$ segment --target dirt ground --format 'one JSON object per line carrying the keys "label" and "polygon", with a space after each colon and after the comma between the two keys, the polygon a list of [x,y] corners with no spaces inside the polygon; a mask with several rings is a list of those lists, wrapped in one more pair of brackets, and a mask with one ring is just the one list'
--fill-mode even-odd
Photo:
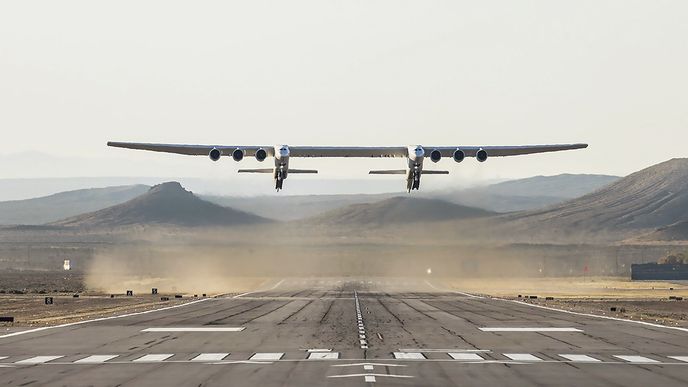
{"label": "dirt ground", "polygon": [[[583,278],[570,278],[488,279],[476,279],[446,280],[447,285],[456,290],[518,300],[545,306],[578,312],[649,322],[671,326],[688,327],[688,284],[684,283],[651,281],[635,281],[614,277],[597,277]],[[680,301],[672,298],[683,297]],[[550,296],[554,300],[545,300]],[[531,300],[530,296],[538,296]]]}
{"label": "dirt ground", "polygon": [[[173,281],[169,279],[160,279],[152,286],[159,286],[159,294],[153,295],[150,283],[146,283],[147,288],[143,288],[144,284],[122,280],[115,294],[106,293],[99,289],[91,289],[87,287],[85,273],[58,271],[0,271],[0,317],[14,317],[14,323],[0,322],[0,333],[2,328],[21,327],[36,327],[60,324],[147,310],[175,305],[203,298],[203,293],[199,292],[197,294],[179,293],[183,298],[176,298],[176,289],[172,286],[167,286]],[[225,293],[238,292],[255,289],[265,280],[256,278],[254,279],[242,279],[241,286],[222,292],[213,290],[205,295],[211,297]],[[45,305],[45,297],[53,297],[53,304]],[[126,291],[130,289],[134,291],[134,296],[127,296]],[[166,297],[170,300],[162,301],[161,297]]]}

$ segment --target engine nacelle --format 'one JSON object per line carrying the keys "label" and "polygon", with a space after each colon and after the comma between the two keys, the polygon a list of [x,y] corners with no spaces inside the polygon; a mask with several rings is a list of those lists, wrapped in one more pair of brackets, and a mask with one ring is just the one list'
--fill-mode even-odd
{"label": "engine nacelle", "polygon": [[430,153],[430,158],[432,162],[436,163],[440,161],[442,157],[441,151],[440,151],[436,149]]}
{"label": "engine nacelle", "polygon": [[215,148],[213,148],[209,153],[209,158],[213,161],[217,161],[221,158],[222,154],[222,153],[219,149]]}
{"label": "engine nacelle", "polygon": [[465,152],[459,149],[458,149],[454,151],[453,156],[454,161],[458,163],[462,162],[465,158]]}
{"label": "engine nacelle", "polygon": [[488,153],[484,149],[480,149],[476,154],[476,157],[477,161],[481,162],[485,162],[488,158]]}
{"label": "engine nacelle", "polygon": [[240,161],[244,158],[244,154],[245,154],[244,150],[238,148],[233,151],[232,156],[235,161]]}
{"label": "engine nacelle", "polygon": [[261,148],[255,152],[255,157],[257,161],[262,162],[267,158],[267,151]]}

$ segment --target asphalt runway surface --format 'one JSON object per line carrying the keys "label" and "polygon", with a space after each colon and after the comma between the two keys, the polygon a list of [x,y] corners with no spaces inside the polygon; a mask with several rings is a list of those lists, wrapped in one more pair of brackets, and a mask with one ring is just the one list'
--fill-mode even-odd
{"label": "asphalt runway surface", "polygon": [[688,331],[549,310],[522,303],[442,290],[442,283],[418,279],[327,279],[277,279],[266,283],[256,292],[200,300],[180,307],[41,330],[26,330],[0,337],[0,385],[25,386],[355,386],[363,385],[450,386],[688,386]]}

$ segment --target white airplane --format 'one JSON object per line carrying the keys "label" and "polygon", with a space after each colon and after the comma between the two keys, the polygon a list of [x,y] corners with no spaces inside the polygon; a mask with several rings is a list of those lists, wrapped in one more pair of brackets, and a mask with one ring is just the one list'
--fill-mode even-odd
{"label": "white airplane", "polygon": [[373,170],[368,174],[393,174],[406,175],[408,192],[419,189],[421,176],[425,174],[448,174],[448,171],[434,170],[423,170],[423,162],[427,155],[433,163],[439,162],[443,157],[452,158],[457,163],[461,162],[467,157],[474,157],[480,162],[484,162],[490,157],[500,157],[578,149],[587,148],[587,144],[530,145],[520,146],[425,146],[418,145],[391,147],[356,147],[290,146],[286,145],[268,146],[189,145],[183,144],[163,144],[116,142],[108,142],[107,146],[188,155],[198,155],[207,156],[214,161],[218,161],[222,156],[229,155],[237,162],[248,156],[262,162],[269,157],[274,157],[274,167],[262,169],[240,169],[238,173],[272,173],[275,181],[275,186],[278,191],[283,188],[283,183],[290,173],[317,173],[317,170],[289,169],[289,158],[320,157],[335,157],[342,158],[351,157],[366,158],[395,157],[407,159],[407,168],[396,170]]}

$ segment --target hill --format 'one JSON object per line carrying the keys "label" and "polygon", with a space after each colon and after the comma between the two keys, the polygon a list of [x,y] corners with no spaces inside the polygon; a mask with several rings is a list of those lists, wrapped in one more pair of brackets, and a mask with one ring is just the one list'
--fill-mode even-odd
{"label": "hill", "polygon": [[395,197],[372,203],[355,204],[327,212],[318,216],[307,219],[306,223],[323,224],[357,225],[378,225],[382,224],[389,225],[404,223],[423,222],[464,219],[491,216],[493,212],[475,208],[463,206],[439,200],[407,197]]}
{"label": "hill", "polygon": [[538,176],[529,178],[519,179],[458,191],[440,193],[432,197],[468,206],[481,208],[497,212],[511,212],[538,209],[567,201],[595,191],[618,180],[617,176],[587,174],[563,174],[552,176]]}
{"label": "hill", "polygon": [[168,182],[153,187],[144,194],[127,202],[98,211],[70,218],[53,223],[54,225],[76,227],[116,227],[130,225],[162,225],[185,226],[226,226],[242,224],[251,224],[267,222],[264,218],[211,203],[200,199],[190,192],[185,190],[178,182]]}
{"label": "hill", "polygon": [[683,221],[664,227],[662,227],[644,236],[640,239],[647,241],[688,241],[688,221]]}
{"label": "hill", "polygon": [[632,174],[588,195],[540,210],[516,214],[506,218],[534,228],[557,230],[561,233],[582,231],[593,232],[605,230],[622,232],[657,228],[688,220],[688,159],[672,159]]}
{"label": "hill", "polygon": [[126,202],[146,192],[150,187],[143,185],[131,185],[127,186],[121,186],[70,191],[33,199],[0,202],[0,225],[16,224],[21,225],[39,225],[56,221],[81,214],[98,210]]}

